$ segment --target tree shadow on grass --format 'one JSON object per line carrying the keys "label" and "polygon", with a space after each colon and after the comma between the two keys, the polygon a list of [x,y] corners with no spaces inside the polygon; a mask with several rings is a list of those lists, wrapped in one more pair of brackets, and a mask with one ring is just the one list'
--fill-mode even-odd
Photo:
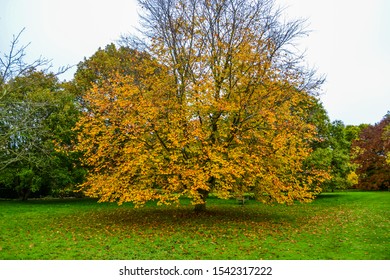
{"label": "tree shadow on grass", "polygon": [[324,193],[320,194],[320,195],[316,197],[316,201],[317,200],[337,199],[343,197],[343,194],[337,193]]}
{"label": "tree shadow on grass", "polygon": [[182,205],[176,206],[157,206],[156,202],[149,202],[144,207],[136,208],[130,203],[119,206],[115,203],[97,203],[97,199],[44,199],[42,200],[31,200],[26,202],[16,201],[11,201],[8,203],[20,205],[23,211],[31,212],[33,205],[37,212],[45,213],[46,218],[52,217],[56,222],[61,223],[65,222],[68,226],[86,226],[92,228],[106,226],[129,227],[133,226],[138,227],[170,227],[190,225],[195,226],[199,225],[206,226],[227,226],[236,224],[249,225],[261,224],[265,226],[286,225],[296,223],[299,218],[289,211],[288,207],[284,206],[266,206],[251,200],[246,206],[239,206],[235,200],[225,201],[211,199],[206,211],[202,212],[195,212],[193,207],[186,199]]}
{"label": "tree shadow on grass", "polygon": [[107,225],[123,227],[155,227],[164,228],[190,226],[188,225],[205,227],[226,226],[236,225],[257,226],[261,224],[265,226],[290,225],[296,223],[296,217],[286,214],[281,214],[270,212],[258,212],[251,210],[236,208],[229,209],[216,206],[200,213],[195,212],[192,208],[187,207],[169,208],[151,208],[131,209],[127,208],[121,209],[112,209],[112,211],[91,211],[89,215],[85,216],[88,223],[98,223],[101,225]]}

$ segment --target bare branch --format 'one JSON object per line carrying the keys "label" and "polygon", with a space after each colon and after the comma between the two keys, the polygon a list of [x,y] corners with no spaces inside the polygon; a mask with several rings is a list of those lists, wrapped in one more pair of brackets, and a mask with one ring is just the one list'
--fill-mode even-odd
{"label": "bare branch", "polygon": [[10,43],[10,48],[8,52],[0,53],[0,84],[4,84],[13,79],[22,75],[31,70],[36,69],[42,68],[43,71],[47,71],[51,66],[51,60],[44,58],[41,56],[30,63],[25,61],[26,55],[26,50],[31,43],[24,45],[19,46],[19,40],[22,34],[26,30],[23,28],[16,36],[14,35]]}

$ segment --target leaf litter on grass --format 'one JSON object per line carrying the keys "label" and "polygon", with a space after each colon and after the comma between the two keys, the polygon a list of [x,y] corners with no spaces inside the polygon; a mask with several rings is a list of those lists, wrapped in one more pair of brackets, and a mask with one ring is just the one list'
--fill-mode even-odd
{"label": "leaf litter on grass", "polygon": [[[228,202],[212,200],[205,213],[195,214],[189,206],[177,207],[148,207],[137,209],[127,206],[121,207],[96,204],[85,205],[76,203],[64,213],[59,203],[57,212],[55,205],[51,205],[51,213],[41,213],[36,209],[28,213],[29,219],[22,219],[25,223],[13,222],[11,210],[6,222],[1,222],[0,233],[0,259],[345,259],[386,258],[389,247],[388,238],[388,216],[365,207],[356,208],[356,203],[361,201],[354,196],[352,203],[342,194],[332,205],[331,198],[320,200],[310,204],[298,204],[291,206],[268,206],[252,202],[242,207]],[[23,215],[22,211],[16,211],[17,218]],[[369,246],[373,247],[378,252],[370,252]],[[6,230],[12,228],[13,236]]]}

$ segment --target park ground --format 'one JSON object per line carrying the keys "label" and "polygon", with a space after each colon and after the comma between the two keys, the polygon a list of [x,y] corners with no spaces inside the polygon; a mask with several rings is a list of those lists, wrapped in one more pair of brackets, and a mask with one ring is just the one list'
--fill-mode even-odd
{"label": "park ground", "polygon": [[119,260],[218,260],[239,259],[256,260],[260,259],[275,260],[390,260],[390,192],[336,192],[321,194],[314,202],[307,204],[297,203],[291,206],[279,205],[264,205],[252,200],[247,201],[244,206],[238,204],[236,200],[222,200],[215,198],[208,199],[206,213],[195,213],[188,200],[183,200],[181,206],[158,206],[152,202],[141,208],[135,208],[130,204],[119,206],[113,203],[99,203],[91,199],[54,199],[32,200],[25,202],[14,200],[0,200],[0,260],[27,260],[48,259],[53,260],[82,259]]}

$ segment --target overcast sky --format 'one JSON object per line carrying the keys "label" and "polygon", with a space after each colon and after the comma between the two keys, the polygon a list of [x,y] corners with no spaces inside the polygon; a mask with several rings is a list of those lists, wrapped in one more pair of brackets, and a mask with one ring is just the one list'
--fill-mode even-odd
{"label": "overcast sky", "polygon": [[[308,64],[317,68],[319,73],[326,75],[327,80],[323,87],[322,102],[332,120],[341,120],[346,124],[376,123],[380,121],[390,108],[390,1],[386,0],[276,0],[276,3],[286,8],[286,18],[307,18],[312,35],[301,40],[299,48],[306,51]],[[53,60],[54,69],[64,65],[74,65],[93,54],[97,49],[117,40],[121,34],[132,32],[133,28],[138,23],[136,0],[103,0],[0,0],[0,53],[8,51],[12,35],[18,33],[22,28],[26,28],[21,39],[22,44],[31,43],[27,51],[30,58],[42,56]],[[75,69],[62,76],[61,79],[71,79]]]}

